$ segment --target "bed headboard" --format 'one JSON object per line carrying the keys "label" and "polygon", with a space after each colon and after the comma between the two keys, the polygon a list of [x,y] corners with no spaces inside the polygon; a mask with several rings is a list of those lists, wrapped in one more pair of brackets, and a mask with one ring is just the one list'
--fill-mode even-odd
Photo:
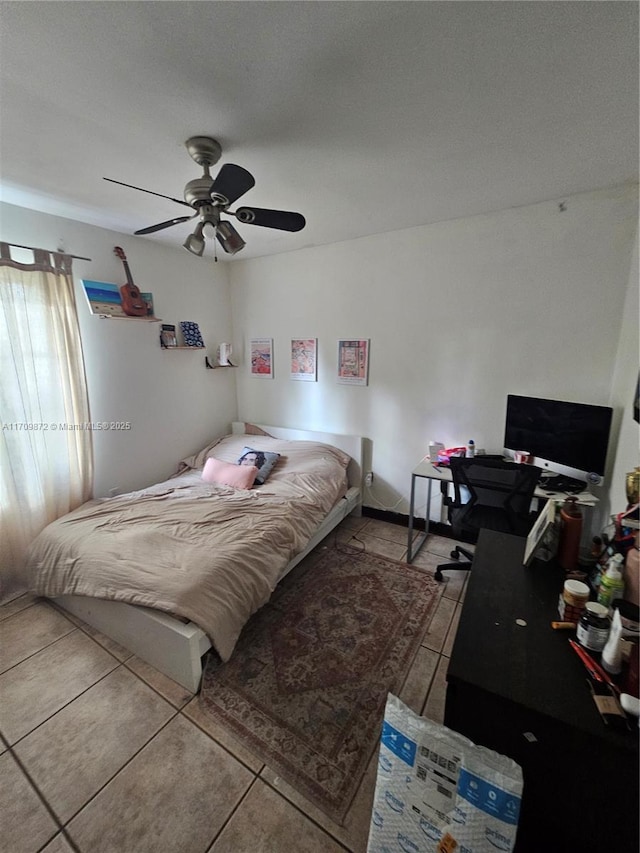
{"label": "bed headboard", "polygon": [[[285,440],[300,440],[315,441],[333,445],[349,455],[351,459],[347,471],[349,486],[355,486],[362,489],[363,463],[363,436],[358,436],[311,431],[259,424],[254,424],[273,437]],[[232,422],[232,434],[245,434],[245,422]]]}

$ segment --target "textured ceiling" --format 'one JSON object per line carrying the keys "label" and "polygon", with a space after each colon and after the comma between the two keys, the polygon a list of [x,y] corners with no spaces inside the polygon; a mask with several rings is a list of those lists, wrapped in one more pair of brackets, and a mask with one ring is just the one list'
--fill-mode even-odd
{"label": "textured ceiling", "polygon": [[[638,3],[625,2],[219,2],[4,2],[0,4],[0,185],[4,201],[128,233],[189,212],[176,203],[102,181],[108,177],[181,199],[185,183],[202,173],[183,147],[189,135],[213,135],[224,148],[220,164],[235,162],[252,172],[257,183],[239,203],[303,212],[308,224],[296,234],[234,223],[248,244],[236,258],[256,257],[521,205],[638,179]],[[141,238],[181,245],[192,226],[184,224]]]}

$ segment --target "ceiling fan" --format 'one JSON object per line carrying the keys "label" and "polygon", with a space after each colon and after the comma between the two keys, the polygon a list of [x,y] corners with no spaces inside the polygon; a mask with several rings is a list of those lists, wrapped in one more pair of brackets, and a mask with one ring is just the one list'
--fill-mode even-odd
{"label": "ceiling fan", "polygon": [[185,240],[184,248],[201,257],[205,247],[204,231],[208,226],[226,253],[235,254],[245,246],[245,242],[231,223],[220,218],[222,213],[236,218],[243,223],[293,232],[301,230],[306,224],[305,218],[299,213],[244,206],[231,211],[230,206],[241,196],[254,186],[255,180],[249,171],[232,163],[223,165],[215,178],[210,176],[210,167],[217,163],[222,153],[221,145],[214,139],[204,136],[192,136],[185,143],[188,153],[203,169],[202,177],[189,181],[184,188],[184,201],[109,178],[105,180],[171,200],[179,204],[192,208],[195,212],[191,215],[178,217],[135,231],[136,235],[150,234],[196,218],[200,219],[195,229]]}

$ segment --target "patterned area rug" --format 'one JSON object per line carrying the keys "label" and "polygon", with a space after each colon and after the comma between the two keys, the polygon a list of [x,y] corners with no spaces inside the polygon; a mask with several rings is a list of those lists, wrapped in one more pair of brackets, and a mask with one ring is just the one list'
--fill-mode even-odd
{"label": "patterned area rug", "polygon": [[270,602],[257,612],[246,626],[230,661],[224,664],[211,653],[206,665],[200,697],[201,706],[291,785],[339,824],[343,821],[379,738],[387,692],[399,692],[432,616],[441,590],[430,574],[406,564],[344,546],[310,555],[280,584]]}

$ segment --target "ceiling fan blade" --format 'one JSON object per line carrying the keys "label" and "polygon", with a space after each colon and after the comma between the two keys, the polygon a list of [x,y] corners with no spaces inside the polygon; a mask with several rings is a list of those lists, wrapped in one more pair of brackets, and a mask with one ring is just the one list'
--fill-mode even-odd
{"label": "ceiling fan blade", "polygon": [[213,183],[210,191],[213,198],[217,197],[222,200],[225,205],[231,204],[255,185],[255,180],[252,175],[248,171],[241,167],[233,164],[225,164],[220,170]]}
{"label": "ceiling fan blade", "polygon": [[167,199],[175,202],[182,205],[187,206],[191,208],[192,206],[185,201],[152,191],[151,191],[131,185],[112,179],[106,178],[102,178],[105,180],[111,182],[140,191]]}
{"label": "ceiling fan blade", "polygon": [[156,232],[158,231],[189,220],[195,217],[193,216],[182,216],[152,226],[138,230],[133,233],[136,235],[142,235]]}
{"label": "ceiling fan blade", "polygon": [[243,223],[256,225],[293,232],[302,230],[305,226],[306,222],[305,218],[301,214],[293,212],[264,209],[253,207],[239,207],[234,214],[237,219]]}

